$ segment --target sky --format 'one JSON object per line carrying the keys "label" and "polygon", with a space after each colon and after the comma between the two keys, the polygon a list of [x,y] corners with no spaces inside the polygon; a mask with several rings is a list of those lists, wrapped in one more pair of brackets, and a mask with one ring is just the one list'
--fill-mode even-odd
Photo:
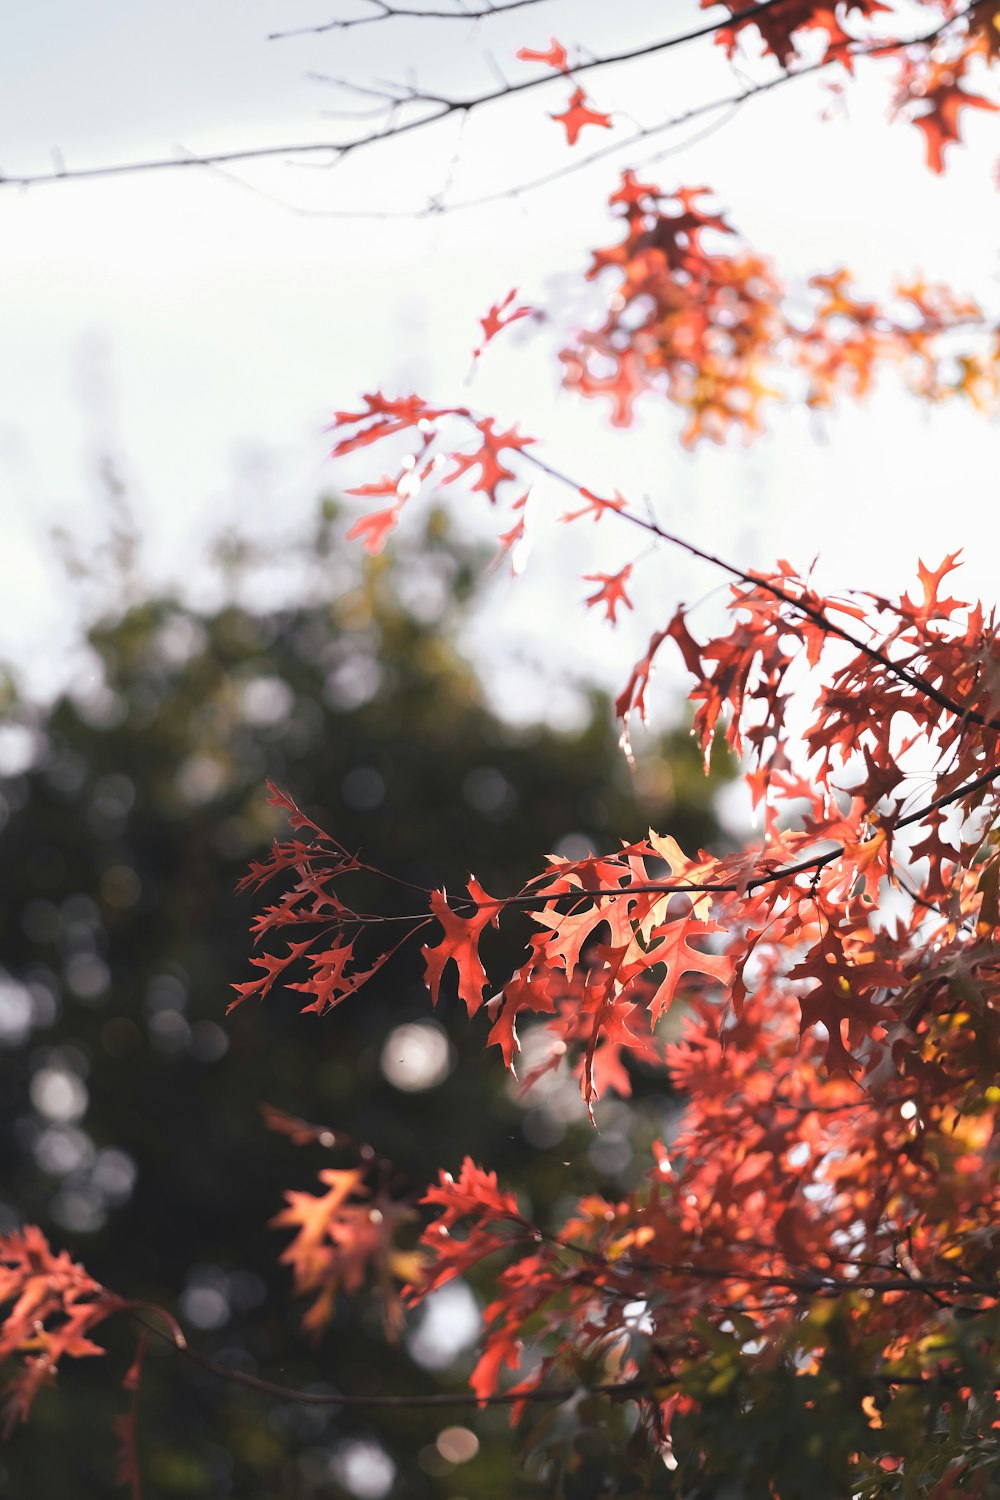
{"label": "sky", "polygon": [[[843,116],[824,122],[832,102],[820,82],[805,79],[533,190],[453,214],[419,214],[438,193],[457,200],[517,187],[589,150],[767,75],[769,64],[751,60],[735,71],[708,39],[649,60],[589,74],[594,105],[613,113],[613,132],[587,131],[572,151],[548,115],[565,107],[564,81],[354,154],[335,168],[323,157],[0,189],[0,588],[0,650],[44,692],[73,672],[76,617],[49,534],[67,528],[84,555],[95,551],[106,526],[105,462],[120,474],[153,577],[181,579],[197,598],[208,539],[227,524],[279,547],[305,525],[320,492],[374,475],[334,470],[327,458],[329,414],[369,389],[416,390],[441,403],[470,402],[542,438],[544,457],[593,486],[643,498],[672,529],[749,567],[820,558],[818,580],[831,588],[905,589],[917,563],[964,547],[967,588],[994,598],[999,531],[994,426],[964,409],[921,409],[887,383],[873,403],[822,422],[792,411],[755,445],[681,451],[676,414],[647,401],[633,430],[614,432],[597,406],[559,392],[557,352],[568,328],[600,319],[600,291],[582,281],[590,250],[617,237],[605,204],[622,166],[637,162],[666,186],[706,183],[751,244],[795,277],[847,263],[873,296],[899,275],[943,279],[997,309],[996,116],[965,111],[966,148],[953,148],[944,178],[927,172],[919,131],[887,122],[887,83],[863,63]],[[695,2],[552,0],[473,24],[401,21],[268,41],[269,34],[365,13],[367,0],[102,1],[97,7],[39,0],[12,21],[0,67],[0,172],[13,175],[284,142],[342,138],[360,125],[330,111],[371,109],[373,100],[332,86],[334,74],[370,86],[385,79],[455,96],[538,71],[513,57],[519,46],[546,47],[550,35],[599,53],[697,24]],[[576,536],[543,524],[523,576],[495,575],[467,645],[505,712],[566,722],[574,710],[563,681],[588,674],[615,688],[676,601],[708,595],[720,582],[701,565],[665,554],[638,589],[636,612],[614,633],[584,608],[579,574],[620,567],[631,544],[591,528]],[[469,388],[469,357],[483,312],[512,286],[551,313],[544,325],[521,323],[487,352]],[[491,518],[456,493],[457,525],[488,536]],[[541,511],[564,508],[563,497],[540,497]]]}

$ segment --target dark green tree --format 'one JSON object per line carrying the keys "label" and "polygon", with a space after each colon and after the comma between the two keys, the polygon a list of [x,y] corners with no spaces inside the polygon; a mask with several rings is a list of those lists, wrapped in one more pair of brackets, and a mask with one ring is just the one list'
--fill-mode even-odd
{"label": "dark green tree", "polygon": [[[275,571],[258,549],[231,539],[219,548],[211,604],[143,584],[133,538],[123,531],[100,567],[115,563],[111,589],[81,577],[87,667],[53,703],[34,703],[7,680],[8,750],[25,764],[2,782],[4,860],[0,866],[0,1119],[4,1156],[0,1229],[34,1221],[118,1293],[174,1307],[198,1349],[237,1372],[357,1395],[465,1390],[475,1326],[475,1289],[450,1290],[387,1348],[376,1296],[341,1302],[320,1346],[307,1343],[279,1254],[288,1236],[267,1227],[288,1188],[311,1188],[317,1168],[340,1160],[321,1144],[299,1151],[263,1123],[262,1102],[372,1143],[419,1192],[458,1147],[492,1164],[536,1206],[631,1179],[632,1142],[652,1139],[672,1105],[661,1081],[636,1076],[636,1107],[606,1102],[596,1137],[568,1083],[519,1099],[496,1053],[484,1054],[486,1023],[444,996],[439,1018],[430,1017],[416,953],[402,958],[329,1024],[301,1014],[292,996],[225,1016],[233,978],[245,974],[251,897],[234,897],[235,882],[280,826],[263,793],[268,776],[334,827],[340,840],[403,880],[458,887],[471,869],[490,889],[513,890],[569,830],[596,847],[664,818],[691,845],[716,837],[712,795],[686,733],[652,746],[632,773],[618,750],[607,701],[589,689],[583,729],[515,728],[491,709],[455,642],[482,560],[457,544],[435,513],[402,562],[390,554],[364,563],[340,545],[336,506],[326,505],[314,533],[281,558],[297,602],[261,610],[251,601],[274,595]],[[531,1479],[513,1476],[506,1413],[494,1410],[476,1420],[481,1449],[460,1471],[433,1442],[464,1413],[311,1408],[242,1389],[153,1348],[141,1406],[143,1464],[152,1496],[294,1497],[378,1494],[396,1466],[395,1494],[444,1498],[463,1488],[486,1498],[536,1493]],[[0,1456],[11,1495],[116,1495],[110,1428],[126,1401],[118,1386],[132,1348],[127,1324],[111,1334],[110,1358],[73,1362]]]}

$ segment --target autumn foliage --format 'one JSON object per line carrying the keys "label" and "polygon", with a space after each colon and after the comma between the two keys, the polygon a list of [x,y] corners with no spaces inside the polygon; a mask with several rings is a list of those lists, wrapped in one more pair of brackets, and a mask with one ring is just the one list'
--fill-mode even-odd
{"label": "autumn foliage", "polygon": [[[664,610],[616,700],[624,732],[645,715],[656,664],[677,652],[689,677],[694,728],[707,764],[720,738],[742,760],[758,828],[746,846],[723,853],[681,848],[667,829],[585,858],[551,856],[518,891],[401,889],[273,785],[269,796],[291,825],[243,882],[260,896],[250,977],[236,985],[235,1007],[286,986],[326,1025],[387,964],[419,966],[432,1004],[456,994],[503,1068],[520,1072],[524,1036],[534,1039],[524,1088],[550,1070],[571,1070],[593,1120],[607,1094],[628,1097],[635,1077],[662,1075],[685,1101],[677,1127],[650,1147],[642,1184],[616,1200],[591,1192],[558,1221],[528,1213],[488,1166],[457,1155],[431,1184],[406,1183],[373,1151],[331,1134],[353,1160],[321,1174],[316,1193],[292,1192],[275,1218],[309,1333],[321,1334],[337,1299],[377,1287],[390,1336],[408,1308],[453,1278],[488,1268],[493,1290],[471,1387],[479,1401],[511,1396],[530,1445],[562,1464],[537,1413],[548,1394],[592,1393],[633,1413],[622,1462],[667,1494],[708,1494],[726,1477],[748,1495],[929,1496],[997,1494],[1000,1233],[996,1135],[1000,1041],[1000,854],[995,788],[1000,772],[1000,647],[994,610],[962,596],[959,557],[923,560],[904,596],[822,595],[787,561],[760,572],[697,548],[620,493],[602,497],[544,457],[543,439],[474,406],[373,390],[332,416],[333,459],[371,458],[371,477],[348,492],[377,502],[348,532],[374,553],[424,492],[457,489],[496,508],[502,555],[525,534],[529,489],[566,496],[565,523],[602,522],[584,599],[614,627],[641,571],[665,565],[649,539],[686,551],[729,579],[728,623],[706,633],[682,604]],[[778,267],[740,236],[707,187],[655,184],[626,169],[609,197],[615,228],[584,273],[608,294],[601,325],[567,334],[561,358],[566,389],[605,402],[612,424],[628,426],[638,400],[664,397],[678,409],[681,444],[753,438],[780,401],[826,411],[844,397],[865,398],[881,370],[894,370],[917,397],[996,410],[999,326],[977,302],[944,286],[904,280],[881,297],[839,266],[790,291]],[[911,6],[927,23],[903,45],[894,8],[871,0],[832,6],[784,0],[731,14],[714,39],[731,54],[752,43],[786,68],[832,64],[850,74],[858,57],[895,70],[895,112],[923,132],[929,168],[942,171],[966,109],[995,110],[984,80],[1000,49],[997,4]],[[97,1352],[89,1333],[120,1304],[30,1229],[0,1244],[7,1314],[0,1349],[21,1359],[8,1410],[18,1419],[61,1358]],[[572,149],[585,129],[615,126],[575,74],[572,51],[554,39],[517,55],[565,77],[569,96],[557,120]],[[535,310],[512,289],[485,314],[475,357]],[[612,526],[636,539],[633,560],[606,571],[599,541]],[[489,943],[497,926],[516,932],[522,954],[515,969],[497,970]],[[327,1129],[272,1113],[271,1123],[302,1145]],[[385,891],[384,910],[358,905],[375,884]]]}

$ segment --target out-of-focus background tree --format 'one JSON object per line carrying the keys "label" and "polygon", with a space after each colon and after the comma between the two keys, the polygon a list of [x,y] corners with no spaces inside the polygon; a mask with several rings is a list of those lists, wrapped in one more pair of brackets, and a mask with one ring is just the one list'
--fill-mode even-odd
{"label": "out-of-focus background tree", "polygon": [[[525,1097],[484,1045],[487,1022],[449,1001],[429,1016],[416,948],[330,1018],[303,1017],[290,994],[225,1015],[233,981],[247,977],[249,899],[233,895],[236,880],[281,828],[263,793],[269,776],[371,862],[418,884],[458,886],[471,869],[489,890],[511,891],[548,852],[605,846],[666,824],[686,846],[717,840],[712,794],[686,732],[650,744],[632,769],[619,750],[607,700],[590,690],[582,725],[569,732],[511,726],[487,707],[483,688],[455,645],[484,560],[458,544],[437,512],[404,555],[365,561],[341,544],[336,504],[324,502],[313,534],[275,557],[231,536],[216,546],[213,603],[144,583],[136,535],[120,522],[84,565],[65,547],[81,605],[89,666],[55,702],[33,703],[10,674],[3,684],[0,904],[0,1230],[33,1220],[115,1291],[172,1306],[199,1347],[229,1367],[321,1391],[403,1394],[465,1389],[478,1322],[477,1289],[458,1282],[432,1297],[387,1348],[376,1298],[342,1303],[319,1347],[305,1341],[279,1254],[286,1237],[267,1226],[287,1188],[309,1188],[338,1155],[268,1132],[258,1109],[262,1101],[369,1141],[420,1188],[463,1147],[539,1208],[595,1186],[608,1193],[633,1179],[633,1145],[660,1133],[674,1105],[658,1082],[635,1077],[636,1102],[602,1101],[595,1134],[573,1085],[556,1072]],[[299,1407],[223,1383],[154,1348],[141,1402],[141,1446],[150,1496],[329,1497],[505,1497],[545,1489],[512,1469],[506,1414]],[[0,1456],[5,1494],[116,1496],[111,1427],[132,1345],[123,1326],[107,1359],[73,1362]],[[277,606],[276,571],[298,581]]]}

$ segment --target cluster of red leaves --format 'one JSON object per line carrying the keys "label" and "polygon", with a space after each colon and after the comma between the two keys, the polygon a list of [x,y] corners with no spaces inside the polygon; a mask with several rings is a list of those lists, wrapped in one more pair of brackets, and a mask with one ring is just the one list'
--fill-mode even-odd
{"label": "cluster of red leaves", "polygon": [[[290,1191],[273,1224],[294,1233],[284,1252],[313,1335],[328,1325],[337,1297],[374,1287],[392,1336],[409,1302],[502,1256],[471,1387],[486,1400],[510,1371],[525,1398],[554,1376],[619,1383],[640,1401],[646,1432],[667,1454],[671,1427],[713,1393],[698,1373],[730,1336],[746,1369],[815,1372],[827,1358],[824,1305],[837,1303],[866,1362],[857,1401],[872,1429],[887,1427],[903,1387],[945,1382],[947,1419],[962,1415],[995,1444],[998,1408],[962,1382],[958,1320],[994,1327],[1000,1299],[1000,1183],[997,1144],[1000,965],[1000,654],[996,617],[945,592],[956,557],[920,569],[915,596],[823,598],[785,562],[766,575],[731,567],[730,629],[699,642],[682,607],[656,629],[616,703],[621,719],[644,713],[656,656],[672,641],[693,679],[694,724],[707,764],[717,732],[748,762],[747,784],[763,819],[760,839],[736,853],[689,855],[660,833],[589,859],[554,858],[515,895],[495,898],[471,876],[461,897],[433,889],[383,943],[384,918],[349,903],[344,890],[382,878],[271,785],[294,834],[252,866],[241,888],[285,887],[254,921],[256,977],[236,986],[237,1004],[281,984],[308,997],[302,1009],[320,1016],[354,994],[417,932],[438,934],[420,950],[432,1003],[451,986],[513,1071],[527,1025],[547,1043],[525,1085],[556,1068],[574,1071],[588,1113],[603,1092],[630,1093],[634,1064],[664,1071],[687,1105],[669,1147],[656,1141],[646,1178],[616,1201],[590,1193],[558,1223],[537,1222],[493,1174],[467,1160],[426,1191],[427,1221],[417,1247],[403,1248],[417,1215],[371,1147],[358,1148],[358,1165],[320,1171],[320,1192]],[[683,443],[759,433],[765,400],[791,398],[825,411],[841,396],[866,397],[882,367],[895,366],[914,392],[934,402],[957,395],[988,411],[1000,397],[1000,330],[975,303],[940,285],[900,284],[882,305],[859,297],[844,269],[811,278],[804,306],[695,187],[668,193],[626,171],[611,200],[625,234],[594,254],[587,278],[614,281],[604,322],[563,352],[566,386],[610,400],[612,422],[628,425],[638,395],[655,388],[684,413]],[[924,133],[929,167],[940,173],[966,109],[998,110],[974,79],[1000,56],[1000,0],[921,2],[930,29],[913,43],[875,31],[898,16],[883,0],[775,0],[752,9],[722,0],[733,20],[715,33],[730,58],[751,32],[783,68],[891,56],[899,69],[894,110]],[[403,441],[387,473],[349,492],[388,502],[350,529],[374,553],[424,485],[461,482],[496,506],[530,461],[533,439],[471,410],[376,392],[334,416],[334,458]],[[20,1363],[5,1392],[4,1427],[22,1420],[63,1359],[103,1353],[90,1335],[109,1315],[129,1308],[31,1227],[0,1239],[0,1358]],[[586,126],[611,126],[574,78],[567,49],[556,40],[517,55],[567,76],[572,91],[557,120],[572,147]],[[489,974],[479,945],[500,920],[522,924],[523,958],[513,973]],[[634,562],[585,575],[609,623],[630,608]],[[611,516],[678,544],[625,502],[573,485],[583,503],[563,520]],[[487,311],[473,361],[506,327],[537,312],[510,292]],[[298,1143],[354,1149],[344,1135],[271,1111],[268,1122]],[[121,1480],[139,1494],[134,1411],[119,1421]],[[789,745],[789,703],[811,699],[800,751]],[[507,551],[524,535],[525,490],[500,541]],[[958,1458],[929,1493],[942,1498],[967,1472]],[[888,1473],[905,1463],[889,1435],[877,1462]],[[681,1038],[668,1041],[659,1022],[682,1009]],[[124,1382],[137,1391],[144,1344]]]}
{"label": "cluster of red leaves", "polygon": [[103,1354],[104,1350],[89,1336],[106,1319],[129,1305],[93,1280],[65,1251],[53,1252],[40,1229],[31,1225],[0,1238],[0,1308],[12,1303],[0,1326],[0,1361],[19,1359],[20,1367],[5,1387],[2,1424],[6,1435],[17,1422],[26,1420],[34,1400],[42,1386],[54,1382],[61,1359]]}
{"label": "cluster of red leaves", "polygon": [[[749,781],[754,801],[768,804],[764,846],[732,856],[687,859],[674,844],[655,835],[614,855],[569,863],[557,860],[513,898],[498,901],[471,879],[466,896],[449,904],[443,892],[428,893],[429,914],[442,928],[441,942],[424,948],[428,986],[435,1002],[447,967],[456,966],[458,992],[472,1016],[492,988],[490,1039],[513,1065],[519,1015],[542,1015],[564,1054],[579,1055],[581,1086],[589,1107],[594,1095],[594,1061],[602,1045],[640,1049],[650,1045],[636,1025],[638,1009],[653,1027],[683,982],[729,984],[735,971],[710,945],[719,930],[764,933],[795,959],[786,976],[799,997],[803,1030],[822,1024],[829,1067],[858,1072],[863,1043],[902,1018],[884,1011],[886,992],[909,997],[927,985],[913,969],[926,967],[926,911],[950,899],[964,869],[981,856],[982,819],[974,816],[988,800],[998,744],[991,722],[1000,706],[994,622],[980,608],[941,594],[954,558],[934,572],[921,568],[918,599],[822,599],[785,564],[770,575],[735,574],[730,631],[701,645],[692,637],[682,608],[657,632],[617,702],[621,717],[643,711],[655,655],[671,639],[694,677],[695,725],[707,755],[720,722],[735,753],[753,752]],[[478,953],[480,938],[507,904],[527,911],[542,930],[528,940],[524,963],[501,987],[491,985]],[[655,252],[680,269],[704,257],[701,234],[725,227],[700,211],[690,193]],[[810,776],[790,774],[784,717],[804,665],[814,670],[815,716],[804,737]],[[907,926],[901,918],[892,937],[870,921],[882,881],[894,882],[897,851],[909,889],[915,860],[928,863]],[[589,575],[603,586],[589,602],[604,604],[613,619],[631,564],[614,574]],[[907,766],[930,759],[923,813],[907,810]],[[587,505],[567,518],[610,512],[635,522],[620,496],[608,503],[582,490]],[[781,805],[797,807],[799,827],[782,824]],[[736,959],[735,1005],[742,995],[744,954]],[[975,830],[967,848],[953,841],[963,822]],[[494,424],[452,408],[482,434]],[[332,908],[323,913],[335,929],[345,914]],[[427,420],[423,436],[437,441],[436,420]],[[919,821],[922,840],[902,833]],[[294,944],[282,965],[300,956]],[[428,410],[408,397],[411,412]]]}
{"label": "cluster of red leaves", "polygon": [[[534,1223],[490,1175],[467,1161],[456,1182],[446,1172],[424,1201],[434,1215],[420,1242],[427,1264],[409,1292],[413,1299],[501,1254],[473,1389],[485,1398],[511,1370],[526,1394],[550,1377],[631,1380],[669,1392],[643,1404],[649,1432],[664,1444],[672,1421],[698,1406],[694,1376],[724,1321],[739,1318],[751,1367],[789,1360],[805,1371],[823,1362],[822,1338],[802,1309],[819,1298],[841,1301],[884,1386],[936,1378],[958,1358],[947,1332],[955,1305],[974,1318],[997,1306],[1000,1289],[996,1060],[1000,1046],[1000,849],[993,828],[1000,731],[1000,648],[995,617],[950,593],[951,556],[902,597],[822,597],[786,563],[766,575],[733,569],[729,628],[699,642],[682,607],[657,629],[617,703],[621,716],[642,712],[656,654],[673,642],[694,679],[695,729],[708,759],[717,732],[749,760],[746,779],[764,820],[760,839],[737,853],[689,855],[658,833],[611,854],[549,863],[513,897],[493,897],[472,877],[460,898],[429,891],[412,929],[435,922],[441,936],[422,949],[431,999],[452,984],[471,1015],[487,1009],[492,1043],[514,1069],[523,1025],[543,1030],[548,1047],[526,1084],[551,1068],[574,1069],[589,1111],[602,1090],[629,1092],[632,1064],[665,1069],[688,1101],[682,1127],[641,1186],[616,1203],[591,1195],[561,1224]],[[686,195],[679,216],[645,249],[684,272],[706,257],[701,235],[725,230]],[[479,949],[484,932],[501,921],[522,923],[525,954],[515,973],[490,976]],[[666,536],[630,511],[621,495],[607,501],[581,488],[582,505],[564,519],[614,517]],[[822,290],[842,321],[889,335],[833,278]],[[601,587],[591,599],[613,617],[632,570],[590,575]],[[795,768],[786,720],[792,697],[812,700]],[[954,304],[922,289],[913,295],[923,318],[959,318]],[[682,1003],[684,1036],[671,1044],[657,1032],[661,1017]],[[640,1357],[633,1331],[637,1304],[649,1334]],[[888,892],[896,897],[891,920],[879,911]],[[480,433],[493,428],[453,409]],[[436,416],[424,436],[440,440]]]}
{"label": "cluster of red leaves", "polygon": [[[494,1391],[502,1369],[522,1369],[527,1327],[540,1359],[516,1391],[573,1373],[575,1359],[597,1360],[602,1378],[651,1378],[631,1354],[636,1306],[641,1306],[659,1382],[672,1392],[647,1419],[662,1441],[671,1419],[691,1405],[683,1374],[711,1351],[708,1329],[738,1318],[752,1363],[766,1368],[792,1355],[807,1372],[815,1355],[803,1309],[809,1298],[848,1298],[855,1337],[877,1356],[872,1367],[888,1386],[948,1375],[955,1305],[969,1319],[997,1307],[1000,1291],[996,1062],[1000,1045],[996,839],[980,816],[997,772],[997,622],[942,590],[954,558],[936,570],[921,568],[917,598],[879,600],[856,651],[835,622],[866,618],[859,602],[820,600],[787,570],[733,591],[734,630],[699,648],[675,618],[671,630],[697,674],[698,729],[707,747],[724,712],[731,744],[751,745],[765,772],[750,781],[767,806],[764,846],[739,855],[690,861],[656,837],[617,856],[560,864],[526,889],[545,897],[529,969],[504,987],[493,1035],[510,1061],[514,1051],[495,1030],[519,1009],[546,1010],[546,970],[577,1023],[620,1027],[644,1008],[652,1025],[686,966],[666,960],[665,988],[636,990],[629,959],[665,960],[652,937],[725,933],[725,946],[709,955],[710,992],[688,992],[683,1040],[665,1047],[663,1063],[689,1103],[670,1153],[659,1147],[648,1184],[614,1203],[592,1195],[553,1233],[498,1202],[493,1180],[470,1202],[476,1171],[467,1163],[458,1188],[445,1176],[426,1202],[447,1216],[431,1223],[422,1243],[438,1259],[429,1286],[506,1251],[473,1384],[480,1397]],[[818,689],[809,780],[772,767],[781,748],[780,691],[797,653],[821,668],[831,644],[840,657]],[[905,759],[919,738],[938,758],[916,817],[906,811]],[[914,880],[916,898],[889,923],[873,921],[880,888]],[[651,888],[648,861],[655,854],[670,871]],[[849,809],[834,779],[838,772],[854,782]],[[918,825],[923,837],[903,854],[907,828]]]}
{"label": "cluster of red leaves", "polygon": [[626,228],[622,240],[594,253],[587,279],[615,277],[605,320],[597,329],[582,331],[562,355],[565,384],[583,395],[608,399],[614,425],[629,425],[637,397],[652,388],[668,398],[686,417],[680,440],[689,447],[704,437],[721,442],[734,432],[749,438],[762,431],[762,403],[794,397],[819,410],[830,409],[838,396],[866,397],[880,368],[895,367],[915,393],[934,402],[959,394],[981,408],[995,408],[1000,392],[997,365],[1000,335],[977,305],[943,287],[918,281],[900,285],[884,306],[857,298],[845,269],[817,276],[792,296],[769,263],[744,246],[726,219],[703,206],[707,188],[682,188],[670,195],[626,171],[610,202]]}
{"label": "cluster of red leaves", "polygon": [[[397,472],[384,475],[379,481],[349,489],[348,493],[368,497],[392,497],[390,506],[361,518],[348,533],[349,539],[361,539],[369,552],[381,551],[404,506],[432,476],[437,484],[448,484],[474,473],[473,491],[485,494],[491,503],[497,503],[499,486],[515,477],[504,455],[521,453],[535,440],[519,435],[515,428],[497,432],[494,418],[476,419],[468,407],[432,407],[416,395],[392,399],[378,392],[365,395],[362,411],[336,411],[331,426],[340,435],[331,452],[336,459],[405,432],[414,436],[413,448],[403,455]],[[450,420],[472,424],[477,436],[472,448],[451,448],[448,455],[454,466],[448,474],[440,472],[441,451],[438,439]],[[495,305],[482,321],[485,337],[479,351],[499,330],[531,310],[518,308],[509,316],[501,318],[509,298]]]}
{"label": "cluster of red leaves", "polygon": [[[702,9],[714,10],[720,4],[729,11],[733,22],[715,27],[715,40],[731,59],[741,50],[772,58],[789,74],[838,64],[851,76],[859,57],[895,65],[894,115],[916,125],[925,137],[927,165],[938,174],[945,170],[944,148],[960,141],[960,111],[970,108],[992,112],[1000,108],[997,101],[966,86],[970,72],[992,65],[1000,54],[1000,6],[996,0],[975,0],[964,8],[946,0],[920,0],[904,7],[879,0],[820,0],[769,0],[758,6],[746,6],[738,0],[701,0]],[[611,128],[611,116],[592,105],[583,86],[575,83],[564,111],[549,116],[565,128],[568,146],[574,146],[586,125]],[[522,61],[537,62],[572,79],[573,72],[567,48],[552,36],[547,49],[520,48],[516,55]]]}
{"label": "cluster of red leaves", "polygon": [[857,38],[844,29],[843,21],[865,20],[877,15],[891,15],[891,7],[880,0],[848,0],[840,5],[816,4],[814,0],[777,0],[776,4],[760,7],[759,14],[747,14],[748,8],[730,0],[702,0],[702,9],[713,8],[721,2],[737,20],[717,31],[716,40],[731,59],[747,32],[757,31],[765,53],[774,56],[787,68],[811,56],[810,41],[818,32],[824,39],[823,60],[840,61],[851,67],[849,44]]}
{"label": "cluster of red leaves", "polygon": [[[314,998],[301,1009],[320,1015],[357,991],[379,968],[389,954],[380,953],[369,967],[360,967],[355,951],[356,937],[364,918],[344,902],[335,890],[339,881],[366,868],[298,809],[292,799],[268,782],[269,802],[287,813],[293,831],[306,830],[310,839],[275,842],[268,859],[253,862],[247,875],[239,883],[238,890],[260,890],[277,877],[294,876],[294,882],[274,905],[265,907],[251,925],[256,944],[279,928],[312,929],[302,941],[288,941],[286,953],[253,955],[250,962],[264,972],[256,979],[233,985],[238,997],[227,1007],[230,1011],[250,997],[264,998],[279,979],[290,988]],[[309,978],[292,982],[290,971],[308,954]]]}
{"label": "cluster of red leaves", "polygon": [[[564,127],[568,146],[575,146],[582,129],[589,125],[605,128],[611,128],[611,118],[609,114],[596,110],[588,103],[586,90],[577,84],[573,88],[564,111],[549,116]],[[521,47],[516,54],[519,60],[540,63],[558,73],[572,75],[567,49],[552,36],[548,48],[543,50]]]}
{"label": "cluster of red leaves", "polygon": [[425,1201],[436,1213],[422,1240],[434,1266],[427,1286],[470,1271],[497,1251],[506,1254],[472,1386],[482,1398],[495,1391],[503,1368],[522,1369],[527,1334],[541,1358],[516,1390],[530,1390],[574,1371],[574,1361],[591,1360],[605,1378],[649,1378],[633,1352],[636,1309],[640,1307],[657,1383],[671,1391],[652,1423],[663,1441],[684,1386],[684,1371],[710,1351],[712,1327],[741,1319],[741,1341],[757,1349],[750,1362],[766,1370],[794,1353],[805,1373],[811,1351],[804,1309],[810,1298],[849,1298],[856,1335],[878,1351],[875,1380],[918,1379],[922,1368],[948,1368],[947,1334],[956,1297],[968,1316],[996,1305],[1000,1238],[996,1230],[996,1167],[989,1114],[959,1114],[940,1086],[955,1081],[927,1027],[913,1050],[931,1069],[894,1078],[873,1094],[823,1074],[822,1044],[813,1031],[796,1040],[779,967],[763,962],[742,1018],[720,1032],[717,1006],[704,1002],[692,1005],[681,1041],[667,1048],[667,1066],[690,1100],[683,1125],[669,1152],[657,1142],[645,1183],[619,1200],[588,1195],[555,1233],[529,1221],[487,1175],[467,1161],[457,1183],[445,1173]]}
{"label": "cluster of red leaves", "polygon": [[945,170],[944,148],[960,141],[960,110],[971,108],[995,112],[999,107],[997,102],[963,86],[978,61],[994,62],[1000,47],[996,3],[969,6],[964,30],[948,31],[935,47],[908,49],[900,63],[895,104],[896,111],[922,131],[925,137],[928,165],[938,174]]}
{"label": "cluster of red leaves", "polygon": [[847,0],[841,4],[816,3],[812,0],[775,0],[754,10],[731,0],[701,0],[703,10],[723,3],[735,20],[717,31],[716,40],[731,57],[755,33],[765,52],[793,72],[797,66],[838,63],[852,73],[856,56],[895,60],[897,69],[895,113],[918,126],[926,138],[927,164],[938,173],[944,171],[944,147],[960,141],[959,112],[965,108],[996,111],[997,102],[963,86],[977,63],[993,63],[1000,54],[999,8],[995,0],[960,7],[945,0],[920,0],[918,9],[927,17],[924,31],[914,27],[914,6],[902,9],[878,0]]}
{"label": "cluster of red leaves", "polygon": [[[679,611],[661,637],[677,639],[697,676],[695,727],[708,754],[720,719],[728,718],[727,739],[737,754],[751,748],[758,767],[749,773],[754,800],[767,802],[764,845],[734,855],[685,857],[673,840],[654,835],[615,854],[572,861],[557,858],[512,898],[494,899],[471,877],[465,898],[450,906],[443,892],[428,892],[429,913],[441,927],[441,941],[423,948],[428,988],[435,1003],[448,965],[455,965],[458,993],[473,1016],[491,985],[479,954],[480,937],[506,907],[525,909],[541,931],[528,938],[525,961],[490,1000],[491,1041],[513,1065],[519,1015],[543,1014],[565,1054],[584,1035],[580,1082],[588,1106],[594,1097],[594,1056],[602,1041],[645,1049],[634,1028],[637,1010],[653,1028],[690,974],[729,988],[738,1013],[743,1002],[747,958],[773,947],[793,959],[785,973],[799,1002],[802,1031],[823,1025],[827,1066],[833,1071],[871,1071],[862,1054],[875,1035],[885,1036],[927,998],[927,913],[954,896],[955,882],[987,849],[978,813],[990,796],[999,742],[994,719],[999,661],[994,622],[976,608],[938,594],[946,569],[922,572],[923,599],[875,602],[892,623],[881,632],[855,637],[837,619],[857,620],[860,606],[818,598],[786,570],[733,589],[733,628],[699,647]],[[858,648],[836,664],[818,692],[815,718],[804,737],[811,756],[809,780],[781,770],[782,730],[789,677],[800,658],[820,666],[830,642]],[[871,924],[881,882],[895,880],[894,854],[907,868],[926,860],[919,903],[889,931]],[[939,775],[918,813],[907,812],[905,757],[920,749],[939,758]],[[945,923],[936,938],[938,962],[971,971],[963,908],[957,931]],[[697,945],[734,929],[749,935],[735,960]],[[975,1003],[970,1022],[989,1051],[996,1022],[991,1003]],[[800,827],[787,828],[779,815],[794,805]],[[854,782],[846,811],[837,777]],[[922,839],[916,844],[902,832],[919,824]],[[947,629],[948,611],[962,620],[963,629]],[[426,926],[428,913],[417,913],[413,926]],[[325,947],[309,962],[326,963]]]}

